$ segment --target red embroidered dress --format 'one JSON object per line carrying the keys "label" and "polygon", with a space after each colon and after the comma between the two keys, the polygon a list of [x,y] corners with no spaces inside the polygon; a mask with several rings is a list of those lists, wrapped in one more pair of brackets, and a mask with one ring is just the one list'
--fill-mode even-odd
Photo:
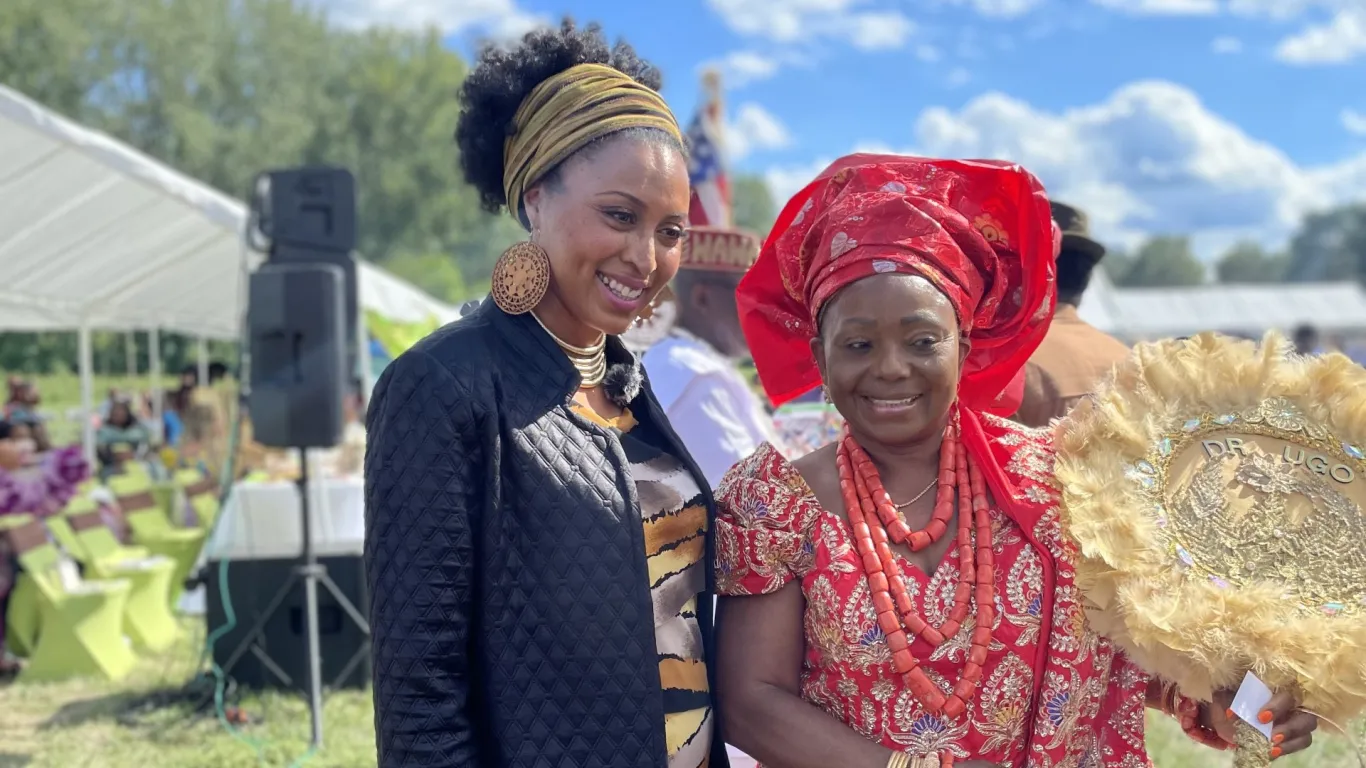
{"label": "red embroidered dress", "polygon": [[[795,468],[768,444],[729,472],[718,491],[716,582],[719,595],[736,596],[768,594],[798,579],[806,601],[804,627],[807,648],[802,673],[802,696],[857,731],[891,749],[919,755],[948,751],[957,757],[1028,768],[1142,768],[1149,765],[1144,746],[1146,676],[1088,628],[1079,600],[1070,558],[1059,527],[1056,493],[1049,481],[1052,458],[1048,435],[995,417],[964,412],[962,441],[984,473],[992,498],[992,545],[996,566],[996,623],[979,690],[960,719],[946,719],[927,713],[893,669],[891,655],[875,617],[868,584],[846,520],[822,508]],[[940,624],[952,605],[959,567],[957,548],[952,546],[933,575],[900,560],[908,590],[930,625]],[[973,629],[974,603],[958,634],[936,650],[915,636],[910,650],[946,695],[963,668]]]}

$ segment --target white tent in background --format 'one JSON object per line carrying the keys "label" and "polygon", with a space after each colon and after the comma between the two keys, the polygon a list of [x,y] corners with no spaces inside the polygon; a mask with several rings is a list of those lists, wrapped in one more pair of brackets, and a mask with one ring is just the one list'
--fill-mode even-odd
{"label": "white tent in background", "polygon": [[1326,334],[1359,334],[1366,331],[1366,292],[1357,282],[1268,284],[1262,285],[1208,285],[1161,288],[1115,288],[1103,270],[1095,271],[1079,308],[1080,317],[1098,328],[1130,342],[1187,336],[1210,331],[1256,338],[1271,328],[1289,334],[1298,326],[1309,325]]}
{"label": "white tent in background", "polygon": [[[262,258],[241,247],[247,213],[245,205],[105,135],[76,124],[9,88],[0,85],[0,331],[75,330],[79,333],[83,407],[88,450],[94,437],[88,416],[93,410],[90,332],[95,329],[151,331],[153,374],[158,373],[157,330],[168,330],[204,338],[235,339],[240,334],[246,299],[246,275]],[[444,321],[458,317],[458,312],[375,266],[362,262],[357,274],[361,307],[400,321],[435,316]]]}

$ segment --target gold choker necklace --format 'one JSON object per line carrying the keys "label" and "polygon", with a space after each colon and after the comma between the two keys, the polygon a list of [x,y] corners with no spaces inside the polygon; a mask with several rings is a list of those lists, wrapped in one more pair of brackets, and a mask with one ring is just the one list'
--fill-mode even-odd
{"label": "gold choker necklace", "polygon": [[600,386],[605,378],[607,367],[605,359],[605,350],[606,336],[602,334],[597,341],[586,347],[575,346],[564,341],[548,328],[535,312],[531,312],[532,316],[540,326],[565,353],[581,378],[580,388],[590,389]]}

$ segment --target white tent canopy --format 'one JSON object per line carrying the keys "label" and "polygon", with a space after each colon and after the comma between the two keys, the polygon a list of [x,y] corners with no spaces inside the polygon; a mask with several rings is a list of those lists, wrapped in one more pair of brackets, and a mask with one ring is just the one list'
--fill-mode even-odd
{"label": "white tent canopy", "polygon": [[[0,85],[0,331],[78,330],[83,411],[89,415],[93,406],[90,332],[95,329],[152,331],[153,374],[159,370],[157,330],[175,331],[204,338],[235,339],[240,335],[246,300],[246,275],[262,258],[241,247],[247,213],[245,205],[107,136],[74,123],[13,90]],[[457,318],[458,311],[369,263],[361,262],[357,271],[360,307],[400,321]],[[90,451],[94,434],[86,418],[86,447]]]}
{"label": "white tent canopy", "polygon": [[[243,233],[247,211],[243,204],[104,135],[71,122],[13,90],[0,85],[0,330],[162,329],[211,338],[233,339],[239,335],[245,299]],[[434,315],[444,321],[457,317],[457,311],[370,264],[362,263],[358,272],[360,306],[398,320],[417,320]],[[260,257],[250,253],[253,268]]]}
{"label": "white tent canopy", "polygon": [[1100,269],[1094,275],[1079,309],[1081,318],[1101,329],[1130,341],[1186,336],[1209,331],[1256,337],[1274,328],[1288,334],[1300,325],[1309,325],[1323,333],[1360,333],[1366,331],[1366,292],[1355,282],[1248,285],[1209,285],[1169,288],[1115,288]]}

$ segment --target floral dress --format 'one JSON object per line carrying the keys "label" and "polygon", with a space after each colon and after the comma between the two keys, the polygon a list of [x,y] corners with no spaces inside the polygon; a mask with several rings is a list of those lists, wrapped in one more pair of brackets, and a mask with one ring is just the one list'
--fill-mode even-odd
{"label": "floral dress", "polygon": [[[1056,516],[1056,495],[1049,484],[1052,451],[1043,435],[991,417],[974,416],[963,440],[986,473],[994,499],[1008,498],[1013,516],[994,500],[991,543],[996,563],[996,619],[981,685],[963,717],[955,720],[926,712],[893,669],[891,655],[875,617],[869,587],[846,521],[821,506],[797,470],[769,445],[732,469],[718,488],[717,593],[728,596],[767,595],[795,580],[804,594],[806,648],[801,677],[801,696],[858,732],[886,747],[919,756],[943,752],[1008,766],[1137,768],[1149,765],[1143,746],[1145,676],[1087,627]],[[928,623],[941,624],[952,606],[960,565],[956,547],[951,547],[932,575],[904,560],[900,562],[912,598]],[[957,635],[936,649],[915,636],[911,648],[927,673],[947,694],[962,672],[974,627],[975,605]]]}

